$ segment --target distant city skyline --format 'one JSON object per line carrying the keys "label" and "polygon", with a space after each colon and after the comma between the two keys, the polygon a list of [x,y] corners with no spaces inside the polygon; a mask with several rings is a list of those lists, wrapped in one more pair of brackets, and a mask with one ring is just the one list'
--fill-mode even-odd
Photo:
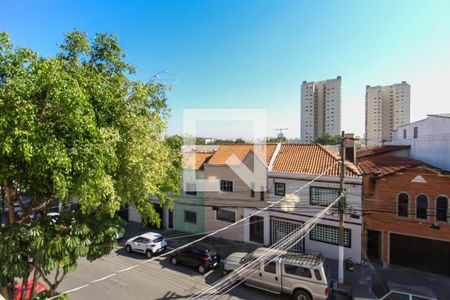
{"label": "distant city skyline", "polygon": [[[428,114],[450,113],[450,90],[430,87],[447,87],[450,70],[450,1],[444,1],[335,1],[240,1],[236,0],[194,1],[157,1],[124,3],[104,1],[79,1],[68,4],[60,2],[2,1],[0,13],[0,31],[6,31],[15,45],[31,48],[45,56],[54,55],[63,39],[63,33],[78,28],[93,36],[95,32],[110,32],[118,35],[120,43],[127,53],[127,60],[138,68],[132,79],[149,80],[156,74],[173,85],[173,90],[168,93],[168,103],[172,110],[168,131],[170,134],[183,133],[183,110],[189,108],[262,108],[268,111],[267,136],[276,136],[275,128],[289,128],[284,133],[289,138],[300,137],[300,88],[303,81],[313,81],[342,76],[342,122],[341,129],[363,137],[365,129],[365,86],[388,85],[406,80],[411,86],[411,121],[422,119]],[[218,127],[214,133],[216,138],[243,137],[236,125]]]}

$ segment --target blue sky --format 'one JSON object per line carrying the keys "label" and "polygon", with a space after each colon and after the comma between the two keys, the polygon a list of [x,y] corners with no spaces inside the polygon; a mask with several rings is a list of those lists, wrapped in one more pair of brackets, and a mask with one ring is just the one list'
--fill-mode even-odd
{"label": "blue sky", "polygon": [[[366,85],[391,84],[405,80],[411,84],[411,121],[423,118],[426,114],[450,112],[450,1],[337,1],[227,0],[189,1],[185,0],[135,1],[73,1],[68,4],[64,1],[0,1],[0,30],[9,32],[13,43],[34,49],[43,55],[55,55],[66,31],[78,28],[92,35],[96,32],[111,32],[117,34],[128,55],[127,59],[137,67],[139,79],[147,80],[162,70],[170,70],[170,75],[177,78],[169,95],[169,104],[172,108],[172,116],[169,122],[169,133],[182,133],[184,108],[262,108],[268,111],[268,134],[275,135],[273,128],[288,127],[287,137],[300,136],[300,85],[303,80],[320,80],[342,76],[343,119],[342,129],[362,135],[364,131],[364,98]],[[240,137],[240,130],[230,130],[224,125],[207,134],[219,137]]]}

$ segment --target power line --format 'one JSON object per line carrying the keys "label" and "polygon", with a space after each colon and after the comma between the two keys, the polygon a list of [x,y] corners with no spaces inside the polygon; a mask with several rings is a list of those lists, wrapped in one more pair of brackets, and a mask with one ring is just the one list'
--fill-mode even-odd
{"label": "power line", "polygon": [[[273,261],[285,253],[281,252],[277,255],[273,255],[273,250],[288,250],[297,242],[302,239],[312,230],[319,220],[336,202],[340,200],[343,195],[341,195],[331,203],[331,204],[305,223],[299,228],[291,232],[282,239],[270,247],[264,249],[255,260],[250,260],[249,262],[245,262],[237,269],[222,279],[218,281],[212,286],[193,296],[189,299],[210,299],[211,295],[210,292],[214,290],[213,295],[220,293],[218,295],[228,292],[237,286],[255,272],[256,272],[255,267],[267,259],[269,259],[268,263]],[[235,277],[238,277],[239,281],[236,282]]]}
{"label": "power line", "polygon": [[[201,241],[222,231],[227,230],[236,225],[241,223],[250,218],[261,213],[262,212],[267,210],[286,199],[286,197],[284,197],[279,200],[274,202],[266,207],[260,209],[254,213],[233,223],[222,228],[216,230],[194,241],[188,243],[170,251],[162,253],[159,257],[167,256],[189,246]],[[314,178],[298,189],[291,194],[294,194],[309,186],[314,182],[323,176],[332,168],[333,168],[337,161],[334,163],[322,173]],[[149,259],[142,263],[135,265],[138,266],[148,262],[154,261],[157,257],[152,257],[154,258]],[[56,298],[67,293],[65,292],[64,292],[56,296],[54,296],[48,299],[51,300]],[[134,269],[135,268],[124,269],[123,273],[124,272]],[[86,285],[82,287],[89,286],[87,283]],[[90,283],[96,283],[94,281]]]}

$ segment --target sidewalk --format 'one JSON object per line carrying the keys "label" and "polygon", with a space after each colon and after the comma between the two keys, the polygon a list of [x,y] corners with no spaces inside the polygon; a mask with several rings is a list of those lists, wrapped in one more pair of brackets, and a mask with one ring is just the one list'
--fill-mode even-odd
{"label": "sidewalk", "polygon": [[[406,286],[423,287],[431,290],[438,299],[450,299],[450,277],[440,275],[416,270],[397,266],[391,266],[384,268],[379,264],[375,264],[366,263],[360,265],[354,264],[354,271],[345,270],[344,275],[344,287],[350,287],[353,291],[353,295],[358,292],[366,293],[372,285],[381,281],[385,280]],[[328,280],[329,279],[337,282],[337,270],[338,264],[337,260],[327,259]],[[337,297],[331,299],[350,299],[347,297]]]}
{"label": "sidewalk", "polygon": [[[354,271],[345,270],[344,275],[344,287],[356,291],[369,290],[372,285],[382,280],[386,280],[407,286],[418,286],[427,288],[434,292],[435,296],[439,299],[450,299],[450,277],[415,270],[396,266],[391,266],[384,268],[378,264],[372,264],[366,263],[361,265],[355,264]],[[124,237],[121,242],[123,245],[128,238],[150,231],[159,232],[166,238],[169,248],[176,248],[180,246],[193,241],[203,236],[186,233],[173,230],[159,230],[146,227],[139,223],[129,222],[126,226],[126,232]],[[215,246],[222,258],[224,258],[233,252],[249,252],[261,246],[252,244],[211,237],[209,237],[202,241]],[[337,269],[338,265],[337,260],[329,259],[325,260],[328,282],[337,282]],[[329,299],[351,299],[351,297],[339,295],[331,297]]]}

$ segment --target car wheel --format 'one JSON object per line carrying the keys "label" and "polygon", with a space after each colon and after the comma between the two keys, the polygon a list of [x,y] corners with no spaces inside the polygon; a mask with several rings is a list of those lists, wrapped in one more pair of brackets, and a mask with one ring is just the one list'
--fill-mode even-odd
{"label": "car wheel", "polygon": [[146,253],[146,257],[149,259],[151,259],[153,255],[154,254],[150,251],[152,250],[147,250]]}
{"label": "car wheel", "polygon": [[126,251],[127,253],[131,253],[132,251],[131,246],[129,245],[126,246]]}
{"label": "car wheel", "polygon": [[297,300],[312,300],[312,299],[308,292],[303,290],[297,290],[294,295],[294,299]]}
{"label": "car wheel", "polygon": [[202,265],[199,265],[198,267],[198,271],[200,274],[204,274],[206,272],[206,268]]}
{"label": "car wheel", "polygon": [[171,259],[171,263],[174,265],[177,265],[177,261],[178,262],[176,258],[177,257],[172,257]]}

